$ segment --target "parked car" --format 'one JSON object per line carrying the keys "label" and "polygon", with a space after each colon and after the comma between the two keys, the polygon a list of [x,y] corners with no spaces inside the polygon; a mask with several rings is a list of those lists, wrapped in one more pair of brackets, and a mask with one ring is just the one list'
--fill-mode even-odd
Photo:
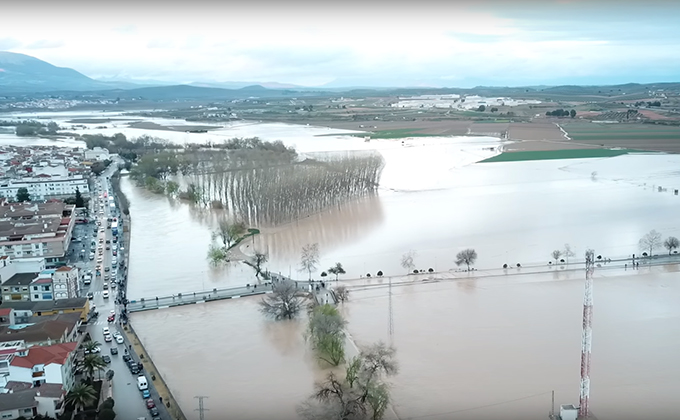
{"label": "parked car", "polygon": [[115,338],[115,339],[118,344],[122,344],[124,343],[124,339],[121,335],[117,335]]}
{"label": "parked car", "polygon": [[122,358],[123,358],[123,361],[127,363],[130,359],[131,361],[131,356],[128,354],[124,354]]}
{"label": "parked car", "polygon": [[87,297],[89,300],[93,300],[94,296],[93,292],[88,292],[87,295]]}
{"label": "parked car", "polygon": [[156,407],[155,402],[154,403],[153,399],[147,399],[146,402],[147,409],[151,409],[155,407]]}
{"label": "parked car", "polygon": [[142,396],[145,400],[146,399],[150,398],[150,391],[147,389],[145,389],[140,392],[142,392]]}
{"label": "parked car", "polygon": [[150,414],[153,416],[159,416],[159,410],[155,407],[154,407],[150,409]]}

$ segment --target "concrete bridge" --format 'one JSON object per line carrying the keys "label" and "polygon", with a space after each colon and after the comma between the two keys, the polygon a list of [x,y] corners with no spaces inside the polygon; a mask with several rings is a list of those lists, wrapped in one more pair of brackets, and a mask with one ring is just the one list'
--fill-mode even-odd
{"label": "concrete bridge", "polygon": [[296,281],[275,273],[269,273],[271,280],[263,283],[237,287],[188,292],[162,296],[147,297],[129,301],[126,308],[130,313],[148,310],[160,309],[191,304],[203,303],[211,301],[227,299],[232,299],[249,296],[261,295],[267,293],[271,293],[278,282],[286,280],[293,281],[301,291],[311,293],[318,303],[322,304],[326,303],[333,304],[337,303],[333,292],[329,290],[327,284],[319,281]]}

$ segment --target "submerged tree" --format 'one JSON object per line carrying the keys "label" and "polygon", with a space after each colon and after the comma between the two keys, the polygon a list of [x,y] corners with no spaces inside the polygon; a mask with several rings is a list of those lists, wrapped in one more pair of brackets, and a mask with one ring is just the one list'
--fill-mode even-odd
{"label": "submerged tree", "polygon": [[268,261],[268,255],[266,252],[256,251],[254,255],[251,259],[251,265],[255,268],[256,272],[256,277],[260,278],[259,277],[259,276],[262,270],[262,266]]}
{"label": "submerged tree", "polygon": [[339,286],[334,289],[334,292],[338,300],[338,301],[343,302],[347,301],[349,298],[350,291],[344,286]]}
{"label": "submerged tree", "polygon": [[552,258],[555,260],[555,264],[559,263],[558,262],[558,261],[562,255],[562,251],[560,250],[553,250],[551,254]]}
{"label": "submerged tree", "polygon": [[671,255],[672,251],[680,246],[680,241],[677,237],[669,236],[664,242],[664,247],[669,251],[669,255]]}
{"label": "submerged tree", "polygon": [[566,258],[566,263],[569,264],[569,258],[574,256],[575,254],[572,249],[570,245],[571,244],[565,243],[564,248],[563,254]]}
{"label": "submerged tree", "polygon": [[345,336],[344,329],[347,324],[335,306],[326,304],[314,307],[310,315],[307,333],[312,345],[316,351],[319,359],[333,366],[337,366],[344,361],[344,344]]}
{"label": "submerged tree", "polygon": [[415,258],[417,254],[414,250],[409,250],[408,252],[402,255],[401,262],[401,266],[406,269],[409,273],[415,268],[414,258]]}
{"label": "submerged tree", "polygon": [[649,257],[653,257],[653,250],[661,246],[662,242],[662,235],[655,230],[651,230],[650,232],[646,234],[640,239],[639,244],[641,249],[649,251]]}
{"label": "submerged tree", "polygon": [[246,231],[246,225],[241,221],[233,221],[233,222],[226,220],[221,220],[218,224],[218,228],[213,234],[214,237],[219,239],[222,243],[225,248],[230,248],[233,242],[234,242],[241,238]]}
{"label": "submerged tree", "polygon": [[318,243],[303,245],[301,256],[300,265],[301,271],[307,271],[309,274],[309,280],[313,279],[312,278],[312,272],[316,271],[320,256],[319,251]]}
{"label": "submerged tree", "polygon": [[398,372],[398,366],[394,358],[395,350],[380,343],[364,350],[355,358],[351,360],[346,369],[344,378],[339,378],[332,372],[328,374],[324,382],[316,384],[316,391],[309,399],[298,407],[298,412],[304,419],[313,420],[341,419],[346,420],[381,420],[390,400],[389,389],[384,378],[394,375]]}
{"label": "submerged tree", "polygon": [[470,266],[474,264],[477,258],[477,252],[473,249],[466,249],[459,252],[456,256],[456,260],[455,262],[457,266],[464,264],[466,264],[468,272],[470,270]]}
{"label": "submerged tree", "polygon": [[277,320],[286,319],[293,319],[303,307],[305,299],[300,295],[295,283],[289,280],[284,280],[274,285],[272,293],[265,296],[260,303],[260,311],[264,314]]}
{"label": "submerged tree", "polygon": [[343,267],[343,266],[340,262],[336,262],[336,264],[332,267],[328,269],[328,273],[333,274],[336,276],[336,281],[338,280],[338,276],[342,274],[346,274],[346,272]]}

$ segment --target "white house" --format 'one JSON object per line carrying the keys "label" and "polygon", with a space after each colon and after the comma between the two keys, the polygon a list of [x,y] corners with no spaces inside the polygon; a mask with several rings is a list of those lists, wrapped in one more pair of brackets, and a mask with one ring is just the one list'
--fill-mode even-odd
{"label": "white house", "polygon": [[86,150],[84,154],[84,159],[87,161],[101,161],[109,159],[110,155],[107,149],[102,148],[98,147],[94,147],[94,148],[90,150]]}
{"label": "white house", "polygon": [[[50,275],[44,276],[43,273],[38,273],[38,277],[31,282],[29,289],[30,296],[30,300],[34,302],[41,301],[51,301],[55,300],[54,296],[54,292],[52,276]],[[50,271],[54,272],[54,270],[45,270]]]}
{"label": "white house", "polygon": [[0,418],[5,419],[15,419],[21,417],[28,418],[32,418],[39,414],[45,416],[52,418],[57,418],[64,413],[64,401],[65,393],[61,385],[55,384],[45,384],[39,387],[32,387],[30,383],[26,383],[11,381],[5,387],[0,395]]}
{"label": "white house", "polygon": [[67,392],[74,386],[75,381],[72,368],[76,357],[77,342],[69,342],[47,346],[34,346],[16,353],[9,364],[9,380],[13,381],[30,383],[34,386],[39,386],[43,384],[61,384]]}

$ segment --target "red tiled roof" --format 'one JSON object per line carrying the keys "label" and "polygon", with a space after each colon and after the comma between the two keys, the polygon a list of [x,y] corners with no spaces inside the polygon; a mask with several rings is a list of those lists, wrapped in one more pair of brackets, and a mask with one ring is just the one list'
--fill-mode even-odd
{"label": "red tiled roof", "polygon": [[76,350],[78,343],[76,342],[70,342],[48,346],[36,346],[28,348],[28,355],[24,357],[17,356],[12,359],[11,366],[30,368],[36,365],[45,364],[43,365],[54,364],[58,364],[63,365],[66,361],[70,353]]}
{"label": "red tiled roof", "polygon": [[0,310],[0,316],[7,316],[11,313],[12,309],[13,308],[3,308],[1,309]]}
{"label": "red tiled roof", "polygon": [[53,176],[46,174],[40,174],[35,177],[37,178],[50,178]]}
{"label": "red tiled roof", "polygon": [[40,284],[51,283],[52,281],[52,279],[50,278],[39,278],[32,282],[32,284]]}
{"label": "red tiled roof", "polygon": [[61,272],[70,271],[72,270],[72,268],[67,266],[63,266],[56,269],[57,272]]}

